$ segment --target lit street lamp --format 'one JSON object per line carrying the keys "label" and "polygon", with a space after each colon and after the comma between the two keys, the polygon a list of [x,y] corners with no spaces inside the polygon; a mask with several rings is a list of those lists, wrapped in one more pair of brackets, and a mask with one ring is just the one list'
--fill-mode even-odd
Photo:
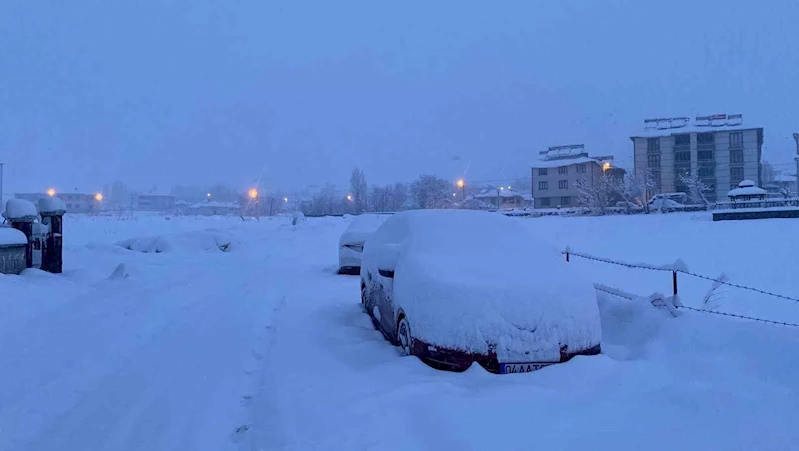
{"label": "lit street lamp", "polygon": [[353,202],[353,196],[350,194],[347,195],[347,200],[351,202],[352,200]]}
{"label": "lit street lamp", "polygon": [[210,192],[209,192],[206,194],[207,198],[211,198],[212,196]]}
{"label": "lit street lamp", "polygon": [[100,193],[96,193],[94,197],[95,201],[100,202],[103,200],[103,195]]}
{"label": "lit street lamp", "polygon": [[53,188],[49,188],[47,191],[47,195],[51,197],[54,197],[56,194],[56,190]]}
{"label": "lit street lamp", "polygon": [[258,200],[259,193],[257,189],[253,188],[249,190],[248,194],[249,198],[255,201],[255,205],[256,215],[257,220],[260,221],[259,204],[259,198]]}
{"label": "lit street lamp", "polygon": [[288,203],[288,199],[289,201],[288,197],[284,197],[284,202],[287,203]]}
{"label": "lit street lamp", "polygon": [[461,191],[462,193],[462,199],[466,200],[465,199],[465,189],[466,183],[464,179],[462,178],[457,180],[456,185]]}

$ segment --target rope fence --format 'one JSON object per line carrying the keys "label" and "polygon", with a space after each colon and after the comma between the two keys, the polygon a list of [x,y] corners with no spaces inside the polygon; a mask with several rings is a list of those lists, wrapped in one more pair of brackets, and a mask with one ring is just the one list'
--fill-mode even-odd
{"label": "rope fence", "polygon": [[[572,256],[633,269],[641,269],[666,272],[672,272],[673,292],[674,296],[678,295],[677,273],[681,273],[686,275],[713,282],[718,286],[725,285],[799,303],[799,299],[755,288],[729,282],[725,276],[718,278],[705,276],[688,271],[680,260],[673,265],[656,266],[645,264],[636,264],[617,261],[573,251],[567,248],[563,253],[566,258],[566,262],[570,262]],[[749,320],[767,324],[794,327],[799,327],[799,324],[789,322],[772,320],[737,314],[704,309],[681,305],[675,305],[676,310],[683,309],[701,313]],[[600,284],[594,284],[595,290],[614,296],[630,300],[645,298]]]}

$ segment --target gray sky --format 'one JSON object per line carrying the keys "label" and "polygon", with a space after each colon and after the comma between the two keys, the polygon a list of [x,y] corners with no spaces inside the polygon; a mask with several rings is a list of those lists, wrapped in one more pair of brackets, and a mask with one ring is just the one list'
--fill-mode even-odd
{"label": "gray sky", "polygon": [[745,125],[765,127],[765,158],[776,163],[793,162],[792,132],[799,130],[796,78],[799,71],[799,7],[793,0],[770,0],[768,6],[747,0],[674,1],[443,1],[429,2],[213,0],[153,0],[138,2],[8,0],[0,3],[0,160],[6,162],[6,190],[43,190],[46,186],[93,191],[118,178],[139,189],[221,181],[243,189],[261,177],[266,188],[293,188],[330,181],[344,186],[354,165],[361,166],[371,183],[409,181],[424,172],[479,181],[526,176],[537,152],[552,144],[584,143],[592,153],[617,155],[622,163],[632,164],[630,136],[641,132],[644,117],[743,112]]}

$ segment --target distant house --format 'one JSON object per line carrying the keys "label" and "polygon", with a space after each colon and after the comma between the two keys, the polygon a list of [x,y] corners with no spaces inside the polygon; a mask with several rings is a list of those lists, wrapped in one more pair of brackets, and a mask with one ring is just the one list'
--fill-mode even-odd
{"label": "distant house", "polygon": [[174,209],[176,205],[176,200],[174,195],[168,194],[137,194],[133,196],[133,206],[135,210],[144,211],[168,211]]}
{"label": "distant house", "polygon": [[[67,213],[86,213],[94,211],[100,206],[100,202],[95,198],[95,194],[76,193],[55,193],[54,196],[62,200],[66,204]],[[16,193],[15,198],[27,200],[32,202],[38,205],[38,200],[50,196],[46,193]]]}
{"label": "distant house", "polygon": [[242,209],[240,205],[234,202],[208,201],[187,206],[183,210],[185,214],[206,216],[219,215],[237,215],[241,214]]}
{"label": "distant house", "polygon": [[473,198],[484,203],[488,204],[494,208],[503,209],[524,208],[528,203],[528,201],[531,197],[522,193],[514,191],[508,187],[499,187],[497,188],[488,188],[484,189],[479,193],[474,195]]}
{"label": "distant house", "polygon": [[774,178],[772,183],[767,184],[763,187],[771,193],[781,193],[785,188],[795,195],[799,194],[799,192],[797,189],[797,177],[793,175],[781,174],[777,174]]}
{"label": "distant house", "polygon": [[532,195],[534,202],[534,208],[574,207],[578,205],[578,192],[576,183],[583,178],[593,184],[599,180],[606,171],[613,171],[613,175],[623,176],[624,170],[612,167],[613,156],[604,156],[590,157],[582,144],[576,145],[555,146],[540,152],[541,159],[532,165]]}

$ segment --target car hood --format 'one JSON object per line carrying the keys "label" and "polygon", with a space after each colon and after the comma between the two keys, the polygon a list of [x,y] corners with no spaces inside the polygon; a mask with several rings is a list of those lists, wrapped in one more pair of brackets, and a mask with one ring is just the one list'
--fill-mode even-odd
{"label": "car hood", "polygon": [[507,252],[489,253],[479,260],[458,255],[444,256],[418,253],[400,259],[396,267],[394,285],[394,303],[408,315],[414,337],[435,345],[475,353],[487,353],[494,349],[500,362],[559,362],[562,350],[579,351],[596,346],[601,341],[601,331],[595,290],[591,284],[583,279],[554,252],[546,255],[511,255]]}

